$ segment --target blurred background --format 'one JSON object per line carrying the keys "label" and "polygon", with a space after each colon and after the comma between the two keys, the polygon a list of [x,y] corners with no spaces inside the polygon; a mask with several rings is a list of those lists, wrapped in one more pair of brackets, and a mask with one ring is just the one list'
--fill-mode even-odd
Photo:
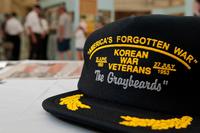
{"label": "blurred background", "polygon": [[107,24],[122,18],[130,16],[137,16],[153,14],[161,14],[181,16],[200,16],[200,0],[1,0],[0,9],[0,60],[24,60],[28,59],[33,60],[83,60],[82,52],[85,40],[91,33]]}

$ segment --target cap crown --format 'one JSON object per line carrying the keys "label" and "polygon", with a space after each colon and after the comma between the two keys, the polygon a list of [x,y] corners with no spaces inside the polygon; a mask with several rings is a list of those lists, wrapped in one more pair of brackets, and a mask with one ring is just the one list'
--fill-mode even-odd
{"label": "cap crown", "polygon": [[130,17],[110,24],[95,32],[87,39],[84,50],[84,55],[85,61],[78,87],[86,94],[93,97],[98,98],[112,102],[134,106],[155,111],[174,113],[189,113],[198,114],[200,110],[198,106],[199,104],[199,99],[198,86],[200,82],[199,77],[200,72],[199,61],[199,49],[200,19],[193,17],[183,17],[161,16]]}

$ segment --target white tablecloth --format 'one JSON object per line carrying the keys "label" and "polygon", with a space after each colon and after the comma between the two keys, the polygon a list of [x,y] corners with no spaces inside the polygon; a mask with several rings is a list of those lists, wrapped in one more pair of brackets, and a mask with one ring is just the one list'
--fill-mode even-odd
{"label": "white tablecloth", "polygon": [[60,120],[54,117],[48,113],[44,111],[41,105],[43,100],[47,98],[58,94],[63,93],[77,89],[78,80],[76,79],[69,80],[5,80],[3,84],[0,84],[0,133],[92,133],[95,131],[91,131],[82,127],[77,126]]}

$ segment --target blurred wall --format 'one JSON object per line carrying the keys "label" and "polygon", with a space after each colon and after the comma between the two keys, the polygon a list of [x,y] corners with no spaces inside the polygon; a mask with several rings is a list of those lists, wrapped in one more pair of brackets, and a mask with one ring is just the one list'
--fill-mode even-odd
{"label": "blurred wall", "polygon": [[15,12],[20,16],[25,16],[29,8],[30,8],[35,4],[37,3],[37,0],[1,0],[0,3],[1,1],[0,8],[0,13],[6,13]]}
{"label": "blurred wall", "polygon": [[62,4],[62,3],[66,3],[66,7],[69,12],[73,12],[74,14],[74,26],[73,26],[75,30],[75,26],[76,28],[79,22],[79,16],[78,18],[79,14],[79,0],[40,0],[40,4],[43,8],[47,8]]}
{"label": "blurred wall", "polygon": [[194,0],[185,0],[185,15],[188,16],[193,16],[193,6]]}
{"label": "blurred wall", "polygon": [[97,2],[97,6],[98,10],[110,11],[111,13],[111,21],[114,21],[115,19],[115,0],[98,0]]}
{"label": "blurred wall", "polygon": [[[118,19],[132,15],[136,16],[152,14],[159,14],[174,15],[178,15],[182,16],[185,14],[186,10],[191,12],[192,10],[191,0],[119,0],[115,0],[116,18]],[[187,3],[185,2],[187,1]],[[186,3],[186,6],[185,4]]]}

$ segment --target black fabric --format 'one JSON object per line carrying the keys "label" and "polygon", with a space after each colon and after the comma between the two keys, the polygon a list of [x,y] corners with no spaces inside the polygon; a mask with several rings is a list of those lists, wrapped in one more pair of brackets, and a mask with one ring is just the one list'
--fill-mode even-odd
{"label": "black fabric", "polygon": [[[200,18],[194,17],[182,17],[155,15],[150,16],[132,17],[123,19],[108,25],[90,35],[85,44],[84,51],[84,64],[81,76],[78,85],[78,91],[63,94],[49,98],[43,102],[43,108],[47,111],[56,116],[67,121],[71,121],[86,126],[92,127],[105,132],[120,132],[143,133],[196,133],[200,132],[200,124],[199,92],[198,88],[199,84],[199,67],[199,51],[198,47],[200,30]],[[150,128],[134,127],[128,127],[120,125],[121,115],[153,119],[162,119],[179,118],[182,116],[189,116],[193,117],[192,125],[185,129],[173,129],[158,131],[151,130]],[[79,100],[92,108],[90,109],[80,109],[76,111],[71,111],[64,106],[59,105],[60,98],[84,93],[84,96]]]}
{"label": "black fabric", "polygon": [[47,111],[59,118],[66,121],[75,123],[80,125],[80,126],[93,128],[95,130],[103,132],[118,133],[152,133],[159,133],[157,132],[164,133],[198,133],[200,130],[200,119],[196,116],[193,121],[191,126],[190,127],[186,129],[182,129],[178,130],[172,129],[164,131],[160,131],[156,130],[154,131],[149,128],[145,128],[139,127],[138,128],[130,127],[123,126],[118,123],[122,121],[123,120],[119,117],[122,115],[127,115],[144,118],[165,119],[167,119],[177,117],[181,117],[181,115],[172,115],[155,112],[143,110],[138,108],[127,106],[106,101],[86,96],[80,99],[83,103],[91,106],[91,109],[84,109],[76,111],[75,112],[67,110],[66,105],[60,106],[59,103],[60,98],[63,98],[77,94],[82,94],[82,92],[80,91],[75,91],[73,92],[67,93],[52,97],[48,99],[43,102],[43,108]]}
{"label": "black fabric", "polygon": [[70,50],[70,39],[65,39],[61,42],[57,41],[58,43],[58,51],[60,52],[64,52]]}
{"label": "black fabric", "polygon": [[49,38],[48,34],[46,35],[43,37],[42,36],[42,41],[40,50],[41,60],[47,60],[47,52],[48,38]]}
{"label": "black fabric", "polygon": [[37,42],[36,43],[32,42],[31,36],[30,38],[29,36],[30,40],[30,44],[31,42],[30,48],[30,52],[29,59],[38,59],[36,60],[41,59],[41,49],[42,41],[41,34],[35,34],[35,35]]}
{"label": "black fabric", "polygon": [[20,46],[21,42],[20,35],[7,35],[7,41],[11,42],[13,45],[12,55],[11,60],[19,60],[20,56]]}

